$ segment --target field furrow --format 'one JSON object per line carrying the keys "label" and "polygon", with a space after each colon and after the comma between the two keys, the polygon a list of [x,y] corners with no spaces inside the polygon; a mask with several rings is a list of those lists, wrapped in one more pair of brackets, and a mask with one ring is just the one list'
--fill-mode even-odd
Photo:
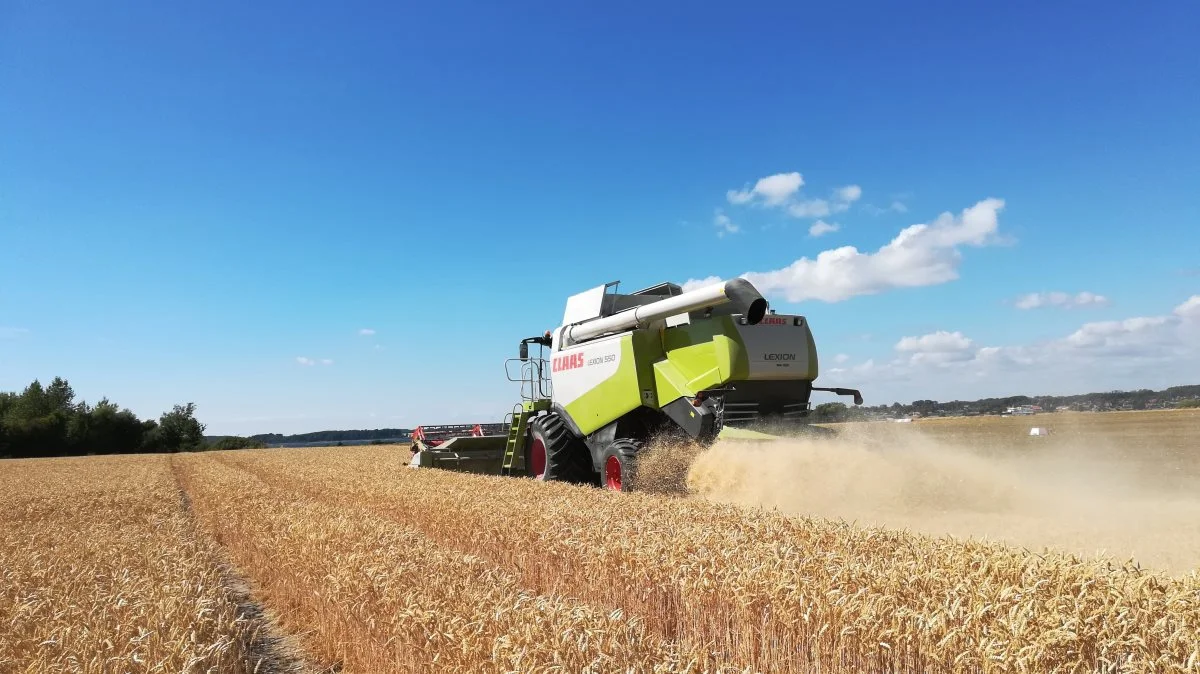
{"label": "field furrow", "polygon": [[403,448],[229,453],[220,459],[258,474],[280,494],[295,494],[326,507],[355,507],[374,522],[387,521],[419,535],[439,549],[483,560],[511,574],[519,584],[545,596],[571,596],[603,610],[618,609],[643,618],[650,633],[663,635],[685,651],[709,650],[725,660],[772,672],[831,671],[1194,671],[1200,656],[1200,581],[1155,575],[1127,565],[1077,559],[1064,554],[1037,555],[1001,545],[858,527],[834,521],[758,512],[694,500],[611,493],[563,485],[405,469]]}
{"label": "field furrow", "polygon": [[[317,664],[345,672],[421,671],[468,672],[628,671],[649,672],[738,671],[696,649],[682,650],[670,640],[656,637],[635,614],[602,610],[566,595],[540,593],[523,588],[513,573],[486,558],[447,547],[432,533],[378,514],[348,498],[317,498],[303,483],[268,479],[237,467],[236,456],[182,456],[180,475],[202,529],[225,547],[236,566],[254,580],[256,595],[279,616],[287,630],[300,636],[304,650]],[[592,581],[579,575],[580,590]]]}
{"label": "field furrow", "polygon": [[226,583],[216,548],[196,537],[166,456],[144,456],[13,461],[0,463],[0,479],[6,488],[0,497],[0,672],[38,673],[43,672],[280,672],[286,662],[262,651],[263,622],[248,618],[238,604],[242,600]]}

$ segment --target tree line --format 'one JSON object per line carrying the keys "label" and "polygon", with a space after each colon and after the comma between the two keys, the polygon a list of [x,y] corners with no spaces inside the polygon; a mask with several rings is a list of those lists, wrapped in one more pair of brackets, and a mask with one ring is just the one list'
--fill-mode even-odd
{"label": "tree line", "polygon": [[410,437],[411,429],[393,428],[382,429],[336,430],[329,430],[289,435],[285,435],[274,433],[260,434],[249,436],[251,440],[261,441],[268,444],[304,443],[319,442],[346,441],[391,440]]}
{"label": "tree line", "polygon": [[69,381],[56,377],[45,387],[36,379],[20,392],[0,392],[0,458],[46,457],[88,454],[175,452],[263,445],[240,438],[225,438],[223,447],[207,442],[204,435],[205,425],[195,418],[195,403],[176,405],[157,419],[140,420],[132,411],[104,398],[94,405],[82,400],[78,401]]}
{"label": "tree line", "polygon": [[1008,409],[1028,405],[1039,405],[1046,411],[1053,411],[1060,406],[1079,411],[1101,411],[1125,409],[1131,410],[1188,408],[1200,406],[1200,385],[1173,386],[1160,391],[1145,389],[1126,391],[1119,390],[1062,396],[1031,396],[1021,395],[999,398],[987,398],[971,401],[958,400],[943,402],[932,400],[916,400],[908,404],[896,402],[890,405],[851,407],[839,402],[818,404],[814,407],[810,418],[816,422],[851,421],[883,417],[901,417],[917,414],[924,416],[949,415],[996,415],[1005,413]]}

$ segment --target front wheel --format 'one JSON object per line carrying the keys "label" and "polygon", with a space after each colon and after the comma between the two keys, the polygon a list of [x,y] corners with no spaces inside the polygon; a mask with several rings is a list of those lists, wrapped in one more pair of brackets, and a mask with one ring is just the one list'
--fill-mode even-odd
{"label": "front wheel", "polygon": [[602,468],[601,481],[603,488],[614,491],[628,492],[633,490],[633,482],[636,471],[636,457],[641,448],[640,443],[630,439],[620,439],[611,444],[605,451]]}
{"label": "front wheel", "polygon": [[592,481],[593,472],[590,456],[585,445],[572,435],[561,418],[555,412],[534,418],[530,423],[526,459],[526,471],[529,476],[541,481],[561,481],[575,483],[587,483]]}

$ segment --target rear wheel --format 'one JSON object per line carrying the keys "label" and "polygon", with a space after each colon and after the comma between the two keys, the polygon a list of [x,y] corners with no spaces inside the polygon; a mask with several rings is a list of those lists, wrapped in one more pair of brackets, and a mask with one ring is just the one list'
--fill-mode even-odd
{"label": "rear wheel", "polygon": [[608,490],[624,492],[633,491],[632,481],[635,477],[636,457],[641,447],[640,443],[634,440],[626,438],[617,440],[606,449],[602,466],[601,485]]}
{"label": "rear wheel", "polygon": [[527,474],[541,481],[562,481],[574,483],[592,483],[594,473],[590,455],[586,446],[573,435],[559,416],[554,412],[534,418],[530,423],[530,435],[526,451]]}

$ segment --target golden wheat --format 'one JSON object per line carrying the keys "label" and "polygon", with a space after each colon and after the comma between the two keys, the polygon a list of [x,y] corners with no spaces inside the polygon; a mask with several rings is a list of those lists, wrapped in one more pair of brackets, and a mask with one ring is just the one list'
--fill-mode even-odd
{"label": "golden wheat", "polygon": [[206,543],[195,538],[166,456],[86,458],[0,462],[0,519],[0,672],[251,672],[260,661],[250,653],[258,625],[242,617],[235,597],[223,578],[216,552]]}
{"label": "golden wheat", "polygon": [[509,573],[476,556],[443,548],[413,527],[384,519],[333,492],[328,497],[297,493],[289,482],[275,488],[243,470],[227,466],[207,456],[187,457],[183,478],[203,528],[228,548],[234,561],[255,578],[259,597],[281,613],[283,626],[303,636],[303,648],[319,666],[348,672],[427,671],[435,665],[438,672],[653,671],[686,672],[727,671],[703,652],[680,653],[671,642],[648,634],[640,620],[617,611],[603,611],[560,595],[542,595],[522,589]]}
{"label": "golden wheat", "polygon": [[655,494],[616,494],[567,485],[406,469],[404,447],[221,452],[174,457],[134,457],[3,464],[5,529],[0,536],[0,671],[241,671],[254,663],[250,621],[239,614],[217,560],[228,559],[249,580],[252,597],[277,617],[314,668],[339,671],[558,672],[988,672],[1045,671],[1200,672],[1200,578],[1150,574],[1133,566],[943,537],[938,538]]}
{"label": "golden wheat", "polygon": [[705,651],[727,662],[761,671],[878,671],[1195,671],[1200,657],[1200,579],[1173,579],[1109,561],[1087,561],[1063,554],[1034,554],[1000,545],[856,527],[846,523],[639,494],[616,495],[591,489],[403,468],[404,451],[394,448],[345,451],[251,452],[223,457],[283,491],[314,501],[354,505],[415,530],[445,548],[480,557],[513,574],[523,586],[545,595],[566,595],[643,618],[649,633],[672,642],[680,653]]}

